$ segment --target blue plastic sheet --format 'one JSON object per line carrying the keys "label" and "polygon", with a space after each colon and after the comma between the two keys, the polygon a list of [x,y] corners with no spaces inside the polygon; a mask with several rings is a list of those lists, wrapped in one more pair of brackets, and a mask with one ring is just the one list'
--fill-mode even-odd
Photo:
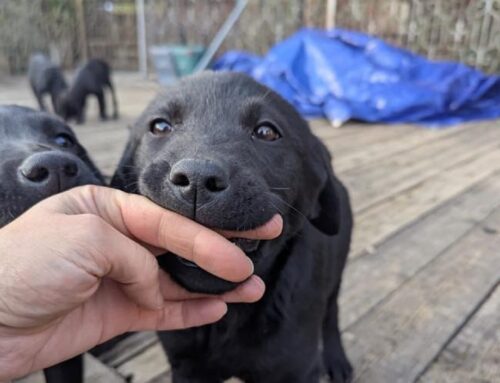
{"label": "blue plastic sheet", "polygon": [[243,72],[275,90],[290,102],[306,117],[325,117],[337,124],[353,119],[371,122],[406,123],[417,123],[437,127],[473,120],[490,119],[500,117],[500,76],[488,76],[477,70],[456,62],[434,62],[405,50],[390,45],[379,39],[361,33],[337,29],[327,31],[311,29],[302,29],[287,39],[277,44],[263,57],[243,52],[231,51],[222,56],[213,66],[213,70],[227,70]]}

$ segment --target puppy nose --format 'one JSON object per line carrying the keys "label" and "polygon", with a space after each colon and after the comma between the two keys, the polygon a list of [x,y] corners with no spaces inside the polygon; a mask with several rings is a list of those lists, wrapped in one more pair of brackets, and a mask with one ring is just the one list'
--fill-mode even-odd
{"label": "puppy nose", "polygon": [[221,166],[209,160],[183,159],[175,164],[171,169],[169,179],[171,183],[181,194],[188,202],[196,202],[197,206],[207,202],[213,198],[219,193],[227,189],[229,185],[229,180],[227,174]]}
{"label": "puppy nose", "polygon": [[42,192],[53,193],[57,193],[76,185],[79,172],[79,167],[75,160],[65,153],[51,152],[46,152],[42,153],[36,153],[25,159],[19,168],[19,172],[22,178],[26,183]]}

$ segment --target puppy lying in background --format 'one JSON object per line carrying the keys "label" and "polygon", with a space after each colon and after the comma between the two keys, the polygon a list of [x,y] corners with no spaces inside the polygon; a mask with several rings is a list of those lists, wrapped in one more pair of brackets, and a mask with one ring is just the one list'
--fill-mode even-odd
{"label": "puppy lying in background", "polygon": [[[158,95],[136,122],[112,183],[116,187],[146,196],[158,204],[212,228],[234,230],[252,229],[262,224],[279,212],[285,221],[281,238],[266,242],[232,239],[254,261],[256,273],[266,282],[267,290],[262,300],[254,304],[233,304],[224,318],[216,324],[180,331],[163,332],[159,335],[171,363],[174,382],[220,382],[234,376],[249,382],[318,382],[324,367],[334,382],[349,382],[353,371],[344,352],[339,332],[337,299],[342,273],[350,245],[352,218],[347,191],[333,173],[329,153],[294,108],[275,93],[242,74],[230,73],[205,73],[181,81]],[[173,254],[159,256],[159,263],[176,281],[191,292],[220,293],[234,288],[235,284],[221,280]]]}
{"label": "puppy lying in background", "polygon": [[32,55],[31,55],[28,67],[28,76],[29,82],[41,110],[47,110],[44,100],[44,95],[49,94],[51,98],[52,106],[54,111],[56,110],[57,100],[62,92],[63,92],[68,88],[64,76],[60,67],[52,63],[48,57],[41,53],[37,53]]}
{"label": "puppy lying in background", "polygon": [[[102,177],[84,149],[79,143],[71,129],[59,119],[46,113],[19,106],[0,106],[0,183],[0,227],[6,225],[32,206],[43,199],[76,186],[88,184],[103,184]],[[47,383],[77,383],[83,381],[82,362],[81,355],[44,370]]]}
{"label": "puppy lying in background", "polygon": [[118,108],[114,88],[111,79],[111,70],[108,64],[102,60],[98,59],[90,59],[81,67],[76,72],[74,81],[69,89],[61,94],[57,101],[56,112],[66,121],[73,119],[78,123],[83,123],[85,119],[86,100],[89,95],[95,95],[98,101],[101,120],[107,120],[105,94],[106,89],[110,91],[112,97],[113,107],[113,118],[118,118]]}

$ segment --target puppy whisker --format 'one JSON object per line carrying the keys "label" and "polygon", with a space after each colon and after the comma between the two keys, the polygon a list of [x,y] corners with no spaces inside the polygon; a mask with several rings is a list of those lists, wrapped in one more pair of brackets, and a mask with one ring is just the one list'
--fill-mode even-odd
{"label": "puppy whisker", "polygon": [[295,213],[296,213],[303,217],[303,218],[307,219],[307,216],[299,210],[287,202],[281,197],[278,195],[274,193],[270,193],[273,197],[277,199],[277,201],[278,201],[293,210],[291,211]]}
{"label": "puppy whisker", "polygon": [[125,188],[126,190],[133,187],[135,187],[140,183],[137,181],[135,181],[130,183],[126,185],[125,184]]}

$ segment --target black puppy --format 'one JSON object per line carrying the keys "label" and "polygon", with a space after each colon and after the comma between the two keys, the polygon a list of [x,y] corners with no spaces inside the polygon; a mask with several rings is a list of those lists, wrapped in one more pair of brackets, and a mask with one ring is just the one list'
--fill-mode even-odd
{"label": "black puppy", "polygon": [[[80,145],[71,129],[59,119],[43,112],[38,112],[32,109],[18,106],[0,106],[0,168],[0,227],[4,226],[42,199],[76,186],[88,184],[103,184],[103,178],[87,154],[84,148]],[[77,383],[83,381],[82,360],[80,355],[44,371],[48,383]]]}
{"label": "black puppy", "polygon": [[31,55],[28,68],[28,76],[31,87],[42,111],[47,109],[43,99],[46,94],[50,94],[53,109],[55,112],[56,108],[57,100],[62,92],[64,92],[68,87],[60,67],[52,63],[47,56],[41,53]]}
{"label": "black puppy", "polygon": [[[180,81],[177,85],[167,89],[154,100],[136,122],[112,184],[125,190],[142,194],[159,204],[212,228],[243,230],[257,227],[279,212],[284,218],[284,230],[280,238],[266,242],[232,239],[254,261],[256,273],[264,279],[268,288],[262,300],[254,304],[233,304],[222,320],[214,324],[188,330],[165,332],[159,334],[172,366],[173,382],[220,382],[234,375],[248,382],[318,382],[322,369],[322,359],[328,375],[337,383],[350,381],[352,369],[343,350],[337,320],[337,299],[343,270],[350,244],[352,218],[347,191],[333,173],[329,153],[294,108],[275,93],[242,74],[230,73],[205,73]],[[180,284],[190,291],[218,293],[234,288],[234,284],[223,281],[172,254],[159,256],[160,265]]]}
{"label": "black puppy", "polygon": [[80,68],[76,72],[74,81],[69,89],[61,94],[57,100],[56,111],[65,121],[75,119],[77,123],[83,123],[85,119],[85,112],[86,100],[89,95],[96,95],[99,106],[100,117],[103,121],[107,119],[106,109],[105,92],[106,87],[110,92],[112,97],[113,107],[113,118],[118,118],[118,108],[114,88],[111,79],[111,70],[108,64],[102,60],[96,59],[90,59]]}

